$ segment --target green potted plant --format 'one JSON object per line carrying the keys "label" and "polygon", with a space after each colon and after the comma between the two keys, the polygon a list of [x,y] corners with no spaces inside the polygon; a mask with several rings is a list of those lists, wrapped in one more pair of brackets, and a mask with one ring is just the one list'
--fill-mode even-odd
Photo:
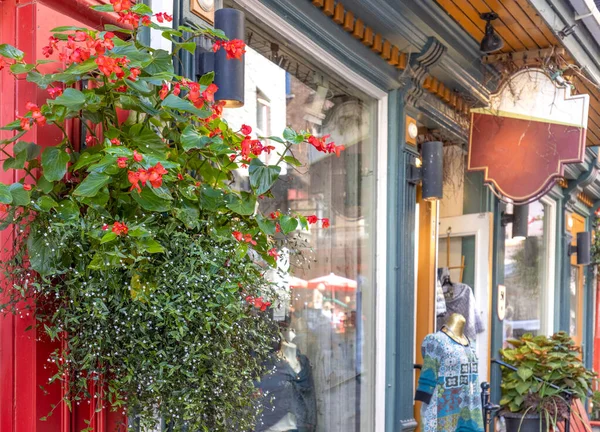
{"label": "green potted plant", "polygon": [[509,340],[510,347],[501,351],[502,360],[517,369],[516,372],[504,367],[502,373],[502,397],[500,403],[507,426],[507,432],[547,431],[566,419],[569,414],[568,398],[565,392],[570,392],[573,398],[585,399],[590,393],[593,380],[596,374],[584,366],[581,360],[581,350],[565,332],[559,332],[550,337],[527,334],[516,340]]}
{"label": "green potted plant", "polygon": [[[244,52],[244,41],[229,40],[218,30],[182,26],[174,29],[160,24],[173,18],[130,0],[111,0],[109,4],[92,7],[100,11],[117,14],[122,27],[107,24],[103,30],[67,26],[55,28],[43,53],[48,59],[34,60],[16,47],[0,43],[0,68],[47,94],[19,108],[22,115],[0,130],[0,148],[4,170],[15,170],[13,184],[0,183],[0,229],[10,229],[14,236],[10,259],[3,262],[2,312],[24,316],[35,311],[39,334],[56,342],[46,366],[57,372],[46,385],[61,385],[67,390],[63,402],[70,407],[92,401],[96,412],[113,409],[146,428],[151,428],[158,413],[176,430],[228,431],[253,429],[256,414],[254,381],[265,372],[263,365],[276,335],[267,311],[278,294],[263,276],[267,268],[275,268],[280,247],[295,229],[326,229],[330,220],[288,211],[262,212],[261,200],[268,199],[284,164],[301,165],[292,155],[296,146],[309,145],[334,157],[344,148],[325,139],[286,128],[282,137],[251,137],[251,127],[232,130],[221,116],[224,104],[216,100],[212,72],[196,82],[176,74],[173,65],[183,51],[195,52],[197,38],[214,41],[213,50],[225,50],[230,61],[239,61]],[[173,45],[172,53],[145,45],[137,35],[143,26],[159,30]],[[249,186],[243,189],[234,183],[234,170],[248,168]],[[38,137],[60,135],[54,142],[36,142],[31,131],[39,129]],[[75,124],[81,125],[83,136],[66,132]],[[277,156],[272,164],[264,163],[266,153]],[[61,401],[51,401],[56,410]]]}

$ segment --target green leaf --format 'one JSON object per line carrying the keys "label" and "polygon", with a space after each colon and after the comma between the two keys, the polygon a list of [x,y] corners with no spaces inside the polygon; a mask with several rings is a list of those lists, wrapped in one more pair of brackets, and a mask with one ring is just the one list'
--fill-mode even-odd
{"label": "green leaf", "polygon": [[139,80],[133,81],[129,79],[125,79],[125,81],[126,85],[141,94],[145,96],[149,96],[153,94],[153,90],[149,87],[147,83],[144,81]]}
{"label": "green leaf", "polygon": [[16,169],[23,169],[25,165],[26,161],[26,154],[24,153],[20,153],[15,158],[11,157],[6,159],[3,164],[3,169],[5,170]]}
{"label": "green leaf", "polygon": [[244,215],[252,215],[256,208],[256,196],[252,194],[245,192],[241,192],[241,198],[236,197],[234,194],[230,195],[230,202],[225,206],[237,214]]}
{"label": "green leaf", "polygon": [[131,7],[131,11],[135,12],[135,13],[143,15],[152,14],[152,10],[150,7],[143,3],[138,3]]}
{"label": "green leaf", "polygon": [[170,201],[174,199],[173,198],[168,188],[164,186],[158,187],[160,188],[149,187],[149,190],[152,192],[159,198]]}
{"label": "green leaf", "polygon": [[162,101],[162,106],[166,108],[170,108],[176,110],[193,114],[197,116],[202,119],[208,118],[211,114],[209,110],[201,110],[197,108],[190,102],[172,94],[170,94]]}
{"label": "green leaf", "polygon": [[97,162],[102,158],[102,154],[96,153],[92,154],[87,152],[83,152],[80,156],[76,163],[72,167],[72,171],[76,171],[82,168],[90,165]]}
{"label": "green leaf", "polygon": [[111,167],[116,168],[117,156],[109,154],[106,154],[99,162],[92,165],[86,170],[89,172],[95,172],[102,173],[106,171]]}
{"label": "green leaf", "polygon": [[36,158],[40,155],[42,147],[32,142],[18,141],[13,148],[13,151],[15,155],[23,153],[25,154],[25,160],[29,161]]}
{"label": "green leaf", "polygon": [[78,64],[74,64],[65,70],[65,73],[69,73],[79,75],[87,73],[94,70],[98,67],[96,63],[95,59],[92,58]]}
{"label": "green leaf", "polygon": [[43,75],[36,71],[32,71],[27,74],[26,81],[34,83],[40,87],[40,88],[45,89],[54,81],[53,75]]}
{"label": "green leaf", "polygon": [[58,204],[58,209],[57,207],[58,214],[63,220],[70,221],[77,219],[80,215],[80,211],[79,208],[75,202],[68,200],[64,200]]}
{"label": "green leaf", "polygon": [[9,187],[13,200],[13,205],[21,206],[25,206],[29,204],[31,199],[30,196],[30,192],[24,189],[23,184],[19,183],[14,183]]}
{"label": "green leaf", "polygon": [[97,172],[92,172],[80,183],[73,193],[75,196],[88,197],[92,197],[96,195],[100,189],[110,182],[111,178],[110,176]]}
{"label": "green leaf", "polygon": [[276,230],[276,226],[275,222],[266,218],[261,215],[257,215],[257,216],[256,220],[258,224],[260,229],[267,235],[271,235],[275,234]]}
{"label": "green leaf", "polygon": [[144,69],[148,74],[153,75],[164,72],[170,73],[174,72],[173,64],[173,60],[171,54],[164,50],[159,49],[154,52],[150,63]]}
{"label": "green leaf", "polygon": [[42,275],[47,275],[52,273],[54,269],[54,258],[56,254],[50,250],[52,247],[47,245],[42,232],[36,231],[32,231],[28,237],[27,242],[27,247],[31,266],[34,270]]}
{"label": "green leaf", "polygon": [[42,154],[42,165],[44,177],[49,181],[58,181],[62,179],[67,171],[67,164],[70,160],[70,156],[64,150],[57,147],[47,147]]}
{"label": "green leaf", "polygon": [[48,211],[58,206],[58,204],[55,200],[45,194],[38,199],[37,204],[40,209],[44,211]]}
{"label": "green leaf", "polygon": [[203,148],[211,141],[211,137],[201,135],[196,129],[193,125],[188,125],[182,133],[181,138],[181,143],[183,148],[186,152],[192,149],[199,149]]}
{"label": "green leaf", "polygon": [[167,149],[165,144],[157,133],[149,127],[145,127],[141,122],[131,127],[129,134],[131,140],[143,153],[149,152],[165,157]]}
{"label": "green leaf", "polygon": [[266,140],[270,140],[275,141],[279,143],[284,144],[287,142],[280,137],[276,136],[270,136],[268,137],[260,137],[261,139]]}
{"label": "green leaf", "polygon": [[105,23],[104,28],[106,31],[114,32],[118,32],[127,34],[131,34],[134,32],[131,30],[127,29],[117,26],[110,24],[106,24]]}
{"label": "green leaf", "polygon": [[132,198],[141,206],[146,210],[153,211],[162,212],[169,211],[171,207],[170,201],[160,198],[146,187],[143,187],[141,194],[136,191],[132,191],[131,194]]}
{"label": "green leaf", "polygon": [[108,154],[109,154],[120,157],[132,157],[134,152],[130,149],[126,147],[122,146],[114,146],[112,147],[108,147],[103,150]]}
{"label": "green leaf", "polygon": [[218,190],[206,185],[203,185],[201,191],[201,197],[200,202],[201,208],[206,210],[215,212],[227,205],[227,200],[222,190]]}
{"label": "green leaf", "polygon": [[106,232],[101,239],[101,244],[107,243],[116,239],[117,237],[117,236],[114,232],[110,231],[108,232]]}
{"label": "green leaf", "polygon": [[203,86],[207,86],[214,82],[215,75],[214,72],[210,72],[205,74],[200,78],[199,83],[199,84]]}
{"label": "green leaf", "polygon": [[13,200],[13,199],[12,195],[8,186],[2,183],[0,183],[0,203],[7,204],[11,204]]}
{"label": "green leaf", "polygon": [[195,54],[196,48],[196,43],[194,42],[187,42],[183,43],[177,44],[179,46],[183,49],[189,52],[193,55]]}
{"label": "green leaf", "polygon": [[72,111],[78,111],[85,105],[86,99],[84,94],[80,91],[76,89],[72,88],[68,88],[64,90],[62,95],[57,97],[52,103],[56,105],[63,106],[67,108]]}
{"label": "green leaf", "polygon": [[530,368],[522,366],[523,367],[519,367],[517,371],[518,376],[524,381],[527,381],[533,374],[533,370]]}
{"label": "green leaf", "polygon": [[90,7],[91,9],[102,12],[114,12],[114,8],[113,8],[112,4],[107,4],[105,5],[95,5]]}
{"label": "green leaf", "polygon": [[7,44],[0,44],[0,56],[11,59],[19,61],[23,60],[24,56],[24,52],[11,45]]}
{"label": "green leaf", "polygon": [[518,393],[522,395],[526,393],[529,389],[531,385],[531,383],[529,382],[519,382],[521,383],[517,384],[515,388]]}
{"label": "green leaf", "polygon": [[287,215],[283,215],[280,219],[280,223],[281,231],[285,234],[287,234],[295,230],[298,226],[298,221],[297,219]]}
{"label": "green leaf", "polygon": [[27,73],[31,71],[35,68],[35,64],[28,64],[16,63],[12,65],[11,64],[10,71],[14,74],[18,74]]}
{"label": "green leaf", "polygon": [[89,29],[84,27],[72,26],[58,26],[60,27],[56,27],[49,31],[52,33],[71,32],[78,31],[82,31],[87,33]]}
{"label": "green leaf", "polygon": [[37,180],[37,184],[36,185],[39,190],[46,194],[50,193],[53,189],[55,185],[47,180],[42,176]]}
{"label": "green leaf", "polygon": [[302,166],[302,163],[292,156],[285,156],[283,160],[287,163],[289,164],[297,167]]}
{"label": "green leaf", "polygon": [[283,138],[287,141],[295,141],[297,134],[294,130],[288,127],[287,129],[286,127],[283,133]]}
{"label": "green leaf", "polygon": [[281,166],[266,166],[260,159],[256,158],[251,161],[249,168],[250,184],[254,191],[259,195],[263,194],[270,190],[279,177]]}
{"label": "green leaf", "polygon": [[141,248],[149,253],[160,253],[164,252],[164,249],[162,245],[155,240],[151,238],[145,237],[147,238],[142,238],[136,241],[136,242]]}

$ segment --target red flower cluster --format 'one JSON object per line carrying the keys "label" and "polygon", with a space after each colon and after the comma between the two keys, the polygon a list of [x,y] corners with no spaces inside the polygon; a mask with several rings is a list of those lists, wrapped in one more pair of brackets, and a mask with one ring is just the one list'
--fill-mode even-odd
{"label": "red flower cluster", "polygon": [[133,152],[133,159],[137,162],[141,162],[143,159],[143,155],[139,153],[135,150]]}
{"label": "red flower cluster", "polygon": [[0,71],[5,68],[8,63],[3,59],[5,58],[0,57]]}
{"label": "red flower cluster", "polygon": [[233,231],[233,233],[232,234],[237,241],[244,241],[253,245],[257,245],[257,242],[253,239],[251,234],[242,234],[241,232],[237,231]]}
{"label": "red flower cluster", "polygon": [[122,67],[126,66],[129,61],[126,57],[118,58],[114,58],[101,55],[96,58],[95,62],[100,70],[105,76],[110,77],[113,72],[114,72],[117,78],[120,79],[124,77],[125,73],[122,68]]}
{"label": "red flower cluster", "polygon": [[62,95],[64,89],[56,87],[52,87],[47,90],[50,96],[50,97],[55,98]]}
{"label": "red flower cluster", "polygon": [[282,214],[278,211],[277,211],[270,213],[270,218],[274,220],[279,218],[281,215]]}
{"label": "red flower cluster", "polygon": [[251,134],[252,133],[252,129],[250,126],[243,124],[241,127],[240,132],[244,135],[246,136]]}
{"label": "red flower cluster", "polygon": [[316,136],[310,135],[307,140],[316,149],[321,152],[328,153],[335,153],[339,158],[341,151],[345,150],[345,146],[341,145],[337,145],[333,142],[325,142],[329,139],[330,135],[326,135],[320,138],[314,137]]}
{"label": "red flower cluster", "polygon": [[129,234],[128,233],[128,228],[124,223],[118,222],[114,222],[114,223],[112,227],[112,232],[118,236],[125,235]]}
{"label": "red flower cluster", "polygon": [[238,39],[234,39],[229,41],[217,40],[213,45],[213,51],[216,52],[222,48],[226,51],[226,55],[227,59],[236,59],[240,60],[245,52],[245,44],[242,40]]}
{"label": "red flower cluster", "polygon": [[162,12],[155,14],[156,18],[159,23],[163,23],[164,21],[171,22],[172,22],[173,18],[172,16],[166,13]]}
{"label": "red flower cluster", "polygon": [[162,165],[160,162],[155,165],[147,170],[141,169],[136,170],[138,171],[128,171],[128,180],[132,185],[130,190],[136,190],[141,193],[140,181],[142,186],[149,182],[153,188],[157,188],[162,186],[163,175],[166,175],[168,172]]}
{"label": "red flower cluster", "polygon": [[[119,12],[118,22],[122,24],[129,25],[134,28],[137,28],[139,25],[140,18],[142,18],[144,25],[148,25],[150,20],[147,16],[142,17],[138,14],[129,11],[125,12]],[[143,19],[147,18],[148,23]]]}
{"label": "red flower cluster", "polygon": [[110,2],[113,6],[115,12],[120,12],[124,10],[130,9],[133,6],[131,0],[111,0]]}
{"label": "red flower cluster", "polygon": [[127,166],[128,158],[126,157],[118,157],[117,160],[117,164],[119,168],[126,168]]}
{"label": "red flower cluster", "polygon": [[273,146],[265,146],[258,140],[252,140],[250,136],[246,136],[242,141],[240,145],[241,149],[241,155],[243,160],[246,161],[251,153],[257,156],[261,155],[264,151],[268,154],[276,148]]}
{"label": "red flower cluster", "polygon": [[315,224],[320,220],[322,221],[322,226],[323,228],[327,228],[330,226],[330,222],[328,218],[325,218],[319,219],[316,215],[311,215],[306,217],[308,223],[311,224]]}
{"label": "red flower cluster", "polygon": [[263,312],[270,306],[271,306],[271,302],[265,301],[262,297],[258,297],[256,298],[252,296],[248,295],[245,299],[248,304],[252,305],[258,309]]}
{"label": "red flower cluster", "polygon": [[276,248],[271,248],[267,253],[268,255],[272,257],[276,260],[277,260],[279,256],[278,252]]}
{"label": "red flower cluster", "polygon": [[31,102],[26,103],[26,108],[31,114],[31,118],[19,116],[17,117],[20,121],[20,125],[22,129],[27,131],[30,130],[32,120],[36,122],[38,125],[43,126],[46,124],[46,118],[42,114],[39,107],[35,104]]}
{"label": "red flower cluster", "polygon": [[[112,39],[116,36],[111,32],[106,32],[103,37],[96,39],[86,32],[82,31],[76,31],[75,36],[69,35],[67,38],[67,45],[65,51],[59,54],[59,59],[66,62],[67,64],[74,63],[80,63],[88,59],[93,55],[101,55],[114,47],[114,43]],[[48,45],[42,48],[42,52],[45,57],[51,56],[58,47],[59,39],[51,35]],[[78,46],[78,43],[85,43],[85,46]]]}

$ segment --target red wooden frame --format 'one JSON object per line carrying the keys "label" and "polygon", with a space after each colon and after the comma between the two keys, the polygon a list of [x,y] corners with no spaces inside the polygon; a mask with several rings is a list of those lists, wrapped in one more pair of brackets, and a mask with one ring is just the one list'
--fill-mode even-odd
{"label": "red wooden frame", "polygon": [[[84,401],[79,405],[74,404],[72,413],[61,401],[65,389],[58,383],[46,387],[45,392],[41,388],[55,372],[47,362],[48,356],[57,346],[35,330],[35,318],[33,312],[22,317],[12,316],[0,317],[0,432],[65,432],[78,431],[88,426],[84,421],[89,419],[97,432],[114,432],[125,419],[120,413],[106,412],[96,413],[94,404]],[[104,23],[117,24],[115,15],[101,14],[89,9],[89,5],[109,3],[99,0],[0,0],[0,43],[8,43],[17,47],[26,53],[26,61],[31,62],[42,57],[42,47],[47,44],[50,29],[59,25],[75,25],[86,26],[101,29]],[[25,104],[29,101],[42,104],[48,96],[33,84],[23,80],[16,80],[5,70],[0,71],[0,124],[9,123],[25,111]],[[57,127],[46,126],[41,129],[35,127],[23,138],[44,146],[59,143],[61,134]],[[8,230],[0,232],[0,259],[7,258],[3,248],[12,243],[13,233]],[[14,173],[8,173],[0,171],[0,180],[6,183],[18,181]],[[80,124],[67,124],[67,130],[78,138]],[[39,420],[50,412],[53,404],[57,405],[52,415],[45,421]],[[0,131],[0,138],[7,138],[12,132]],[[92,388],[92,395],[100,390]],[[25,331],[31,325],[34,329]]]}

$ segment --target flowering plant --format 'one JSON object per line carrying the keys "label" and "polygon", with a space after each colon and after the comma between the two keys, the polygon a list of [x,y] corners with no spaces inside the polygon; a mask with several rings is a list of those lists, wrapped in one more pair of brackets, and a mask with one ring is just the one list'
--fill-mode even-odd
{"label": "flowering plant", "polygon": [[[196,82],[174,73],[173,58],[181,49],[194,53],[198,36],[214,40],[214,50],[224,49],[230,61],[240,61],[246,48],[241,40],[229,40],[218,30],[184,27],[175,29],[159,25],[173,18],[130,0],[112,0],[110,5],[94,6],[97,10],[116,13],[123,28],[105,24],[105,31],[74,27],[55,27],[42,54],[49,59],[27,62],[25,53],[10,45],[0,44],[0,67],[48,92],[44,103],[28,102],[25,114],[3,128],[5,138],[0,143],[4,170],[18,170],[20,182],[0,185],[0,229],[11,229],[15,239],[10,261],[3,264],[9,287],[3,290],[2,311],[22,315],[34,309],[40,330],[57,344],[48,361],[57,371],[47,385],[63,384],[66,405],[94,402],[98,410],[116,408],[143,425],[152,425],[158,413],[177,430],[243,431],[254,427],[253,382],[263,372],[261,364],[272,348],[273,333],[267,310],[276,299],[263,275],[266,267],[276,267],[279,240],[297,229],[327,228],[329,219],[278,212],[262,215],[259,199],[270,196],[283,164],[299,165],[292,152],[294,146],[308,144],[320,151],[338,155],[344,148],[322,138],[286,129],[282,137],[252,137],[249,125],[236,132],[221,118],[224,104],[216,99],[212,72]],[[173,53],[145,46],[136,36],[143,25],[159,30],[173,43]],[[61,137],[58,143],[30,142],[27,133],[35,128],[57,129]],[[250,189],[237,189],[232,173],[241,166],[248,167]],[[66,123],[76,119],[83,129],[81,140],[67,132]],[[272,165],[263,163],[264,153],[278,153],[278,162]],[[59,60],[64,67],[45,74],[46,63]],[[99,390],[92,398],[90,382]]]}

